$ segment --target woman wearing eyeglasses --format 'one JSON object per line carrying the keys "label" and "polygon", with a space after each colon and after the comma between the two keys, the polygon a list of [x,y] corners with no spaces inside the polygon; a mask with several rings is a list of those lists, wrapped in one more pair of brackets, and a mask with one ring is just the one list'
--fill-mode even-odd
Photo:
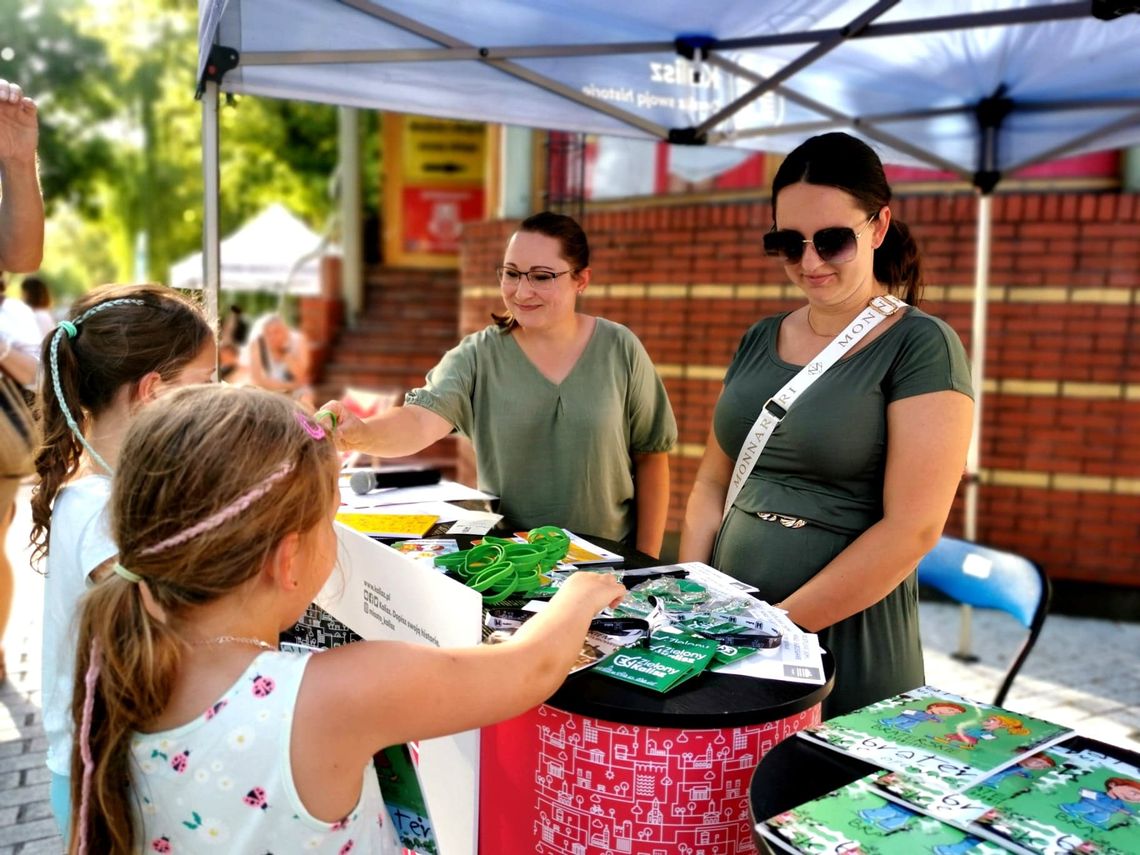
{"label": "woman wearing eyeglasses", "polygon": [[334,401],[324,406],[336,416],[339,446],[388,458],[413,454],[455,430],[473,440],[480,488],[499,496],[505,518],[525,528],[548,524],[626,542],[655,557],[660,551],[669,500],[668,451],[676,441],[676,425],[665,389],[640,341],[624,326],[576,311],[576,299],[590,283],[589,248],[585,233],[572,218],[546,212],[526,218],[511,238],[497,274],[506,311],[490,326],[465,338],[428,374],[426,385],[407,394],[404,405],[361,421]]}
{"label": "woman wearing eyeglasses", "polygon": [[[890,215],[891,192],[878,157],[866,144],[841,132],[809,138],[784,159],[772,186],[774,225],[763,241],[767,253],[780,259],[789,278],[806,296],[805,306],[758,321],[744,336],[726,374],[707,444],[686,509],[680,552],[681,561],[704,561],[759,588],[759,596],[787,610],[791,619],[819,636],[836,657],[836,685],[822,712],[829,718],[924,683],[918,626],[916,564],[940,537],[962,472],[971,431],[973,404],[967,359],[958,337],[948,325],[916,308],[922,285],[917,247],[905,226]],[[759,413],[805,366],[817,365],[837,333],[842,343],[870,312],[877,323],[855,343],[839,344],[843,354],[786,408],[769,403],[766,411],[782,416],[759,455],[753,453]],[[910,304],[895,310],[886,294]],[[726,510],[726,497],[739,488]]]}

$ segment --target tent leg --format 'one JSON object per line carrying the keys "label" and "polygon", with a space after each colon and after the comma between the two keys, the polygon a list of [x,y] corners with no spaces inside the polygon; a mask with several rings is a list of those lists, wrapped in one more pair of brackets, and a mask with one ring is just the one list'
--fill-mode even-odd
{"label": "tent leg", "polygon": [[361,154],[359,120],[359,111],[353,108],[341,107],[338,111],[338,136],[339,154],[342,264],[341,273],[341,295],[345,300],[349,325],[353,326],[359,318],[363,307],[363,259],[361,229]]}
{"label": "tent leg", "polygon": [[216,81],[205,81],[202,100],[202,153],[204,200],[203,231],[203,291],[207,320],[213,330],[218,330],[220,269],[220,229],[219,208],[220,186],[219,159],[219,87]]}
{"label": "tent leg", "polygon": [[[975,287],[973,308],[971,358],[971,372],[975,395],[971,442],[967,455],[964,532],[965,539],[974,542],[977,538],[978,500],[986,341],[986,331],[992,226],[992,194],[980,193],[978,197],[975,272]],[[959,646],[953,657],[965,662],[975,662],[979,658],[971,652],[972,608],[963,604],[960,615]]]}

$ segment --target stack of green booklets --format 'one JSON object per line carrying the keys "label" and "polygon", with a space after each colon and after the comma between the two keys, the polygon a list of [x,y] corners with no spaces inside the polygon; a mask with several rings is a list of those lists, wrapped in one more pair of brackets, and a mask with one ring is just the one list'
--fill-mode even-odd
{"label": "stack of green booklets", "polygon": [[799,735],[803,738],[882,766],[882,770],[757,825],[758,832],[777,850],[798,853],[831,853],[969,855],[1004,852],[1050,855],[1077,853],[1128,855],[1140,854],[1140,771],[1126,752],[1087,748],[1077,739],[1070,745],[1058,745],[1073,734],[1064,727],[924,687],[830,720]]}

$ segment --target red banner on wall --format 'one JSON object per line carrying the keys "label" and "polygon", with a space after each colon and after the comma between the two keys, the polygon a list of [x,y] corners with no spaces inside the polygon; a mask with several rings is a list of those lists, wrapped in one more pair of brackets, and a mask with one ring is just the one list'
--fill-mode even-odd
{"label": "red banner on wall", "polygon": [[456,253],[459,249],[459,238],[463,222],[481,219],[483,215],[484,192],[482,187],[446,189],[405,186],[403,190],[403,220],[402,241],[404,251],[410,253]]}

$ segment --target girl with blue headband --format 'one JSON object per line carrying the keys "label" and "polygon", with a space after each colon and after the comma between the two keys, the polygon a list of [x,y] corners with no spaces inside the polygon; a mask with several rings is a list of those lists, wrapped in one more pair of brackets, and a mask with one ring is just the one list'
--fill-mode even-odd
{"label": "girl with blue headband", "polygon": [[32,497],[34,557],[47,559],[43,631],[43,708],[53,812],[62,831],[67,827],[71,737],[70,714],[74,650],[74,624],[78,602],[87,585],[105,573],[117,552],[104,513],[110,493],[110,476],[118,464],[120,444],[132,420],[141,409],[171,387],[210,380],[216,361],[214,336],[199,308],[171,289],[158,285],[110,285],[93,290],[75,302],[69,316],[43,343],[41,392],[43,443],[35,459],[39,480]]}

